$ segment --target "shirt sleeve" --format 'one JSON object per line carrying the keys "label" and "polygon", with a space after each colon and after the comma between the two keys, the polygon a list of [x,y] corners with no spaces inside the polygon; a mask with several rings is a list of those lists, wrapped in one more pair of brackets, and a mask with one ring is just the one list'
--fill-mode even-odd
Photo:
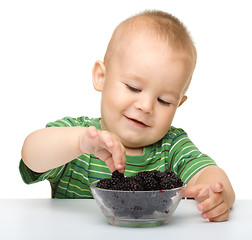
{"label": "shirt sleeve", "polygon": [[84,123],[84,118],[80,119],[79,117],[78,119],[70,117],[66,117],[61,119],[60,119],[54,122],[50,122],[46,124],[46,127],[72,127],[81,126],[85,126]]}
{"label": "shirt sleeve", "polygon": [[199,150],[188,137],[187,133],[184,130],[180,129],[176,129],[178,130],[174,133],[174,137],[172,141],[172,145],[170,150],[171,162],[170,161],[171,166],[171,170],[175,172],[181,179],[184,183],[188,182],[192,176],[205,167],[211,165],[216,165],[215,161],[212,158],[205,154],[199,151]]}
{"label": "shirt sleeve", "polygon": [[50,183],[55,184],[56,184],[65,172],[67,167],[67,164],[54,169],[52,169],[43,173],[37,173],[33,171],[28,167],[25,164],[21,158],[21,160],[19,166],[19,170],[22,178],[23,180],[26,184],[30,184],[38,182],[43,181],[46,179],[49,180]]}
{"label": "shirt sleeve", "polygon": [[[42,181],[47,179],[52,184],[57,184],[57,183],[62,176],[63,174],[66,170],[68,164],[59,167],[54,169],[52,169],[43,173],[37,173],[33,171],[27,166],[25,164],[21,158],[21,160],[19,166],[19,171],[23,180],[26,184],[30,184]],[[48,127],[68,127],[81,126],[83,121],[78,121],[77,119],[69,117],[65,117],[65,118],[58,120],[54,122],[50,122],[45,126]]]}

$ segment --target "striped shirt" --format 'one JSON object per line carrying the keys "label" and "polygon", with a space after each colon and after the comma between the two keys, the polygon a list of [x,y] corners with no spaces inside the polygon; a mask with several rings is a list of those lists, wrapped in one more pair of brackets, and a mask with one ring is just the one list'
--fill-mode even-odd
{"label": "striped shirt", "polygon": [[[142,155],[127,155],[126,158],[127,159],[126,163],[125,176],[135,176],[139,171],[154,170],[158,170],[163,172],[168,169],[172,170],[175,174],[181,178],[183,182],[187,183],[192,176],[204,167],[211,165],[215,165],[215,162],[208,156],[200,152],[190,140],[184,130],[175,127],[171,127],[167,134],[159,141],[151,145],[144,147]],[[35,183],[40,181],[47,180],[50,182],[52,189],[52,197],[61,198],[93,198],[89,185],[94,181],[106,178],[111,178],[111,173],[104,161],[101,160],[92,154],[84,154],[64,165],[54,169],[52,169],[44,173],[37,173],[28,168],[21,159],[19,167],[20,173],[24,182],[27,184]],[[80,126],[84,127],[93,126],[100,130],[99,118],[93,118],[83,117],[75,118],[67,117],[57,121],[48,123],[45,127],[69,127]]]}

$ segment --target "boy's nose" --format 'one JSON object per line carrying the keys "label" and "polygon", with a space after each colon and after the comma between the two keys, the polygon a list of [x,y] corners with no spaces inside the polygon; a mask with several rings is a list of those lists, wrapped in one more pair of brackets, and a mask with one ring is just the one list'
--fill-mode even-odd
{"label": "boy's nose", "polygon": [[136,103],[136,108],[139,110],[144,111],[142,112],[147,113],[152,114],[153,113],[154,105],[154,99],[150,97],[146,98],[147,97],[139,99]]}

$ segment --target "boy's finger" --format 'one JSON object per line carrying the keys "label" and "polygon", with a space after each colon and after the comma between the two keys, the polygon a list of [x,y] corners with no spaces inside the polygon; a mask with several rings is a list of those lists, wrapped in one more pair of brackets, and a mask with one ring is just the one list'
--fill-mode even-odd
{"label": "boy's finger", "polygon": [[97,130],[94,126],[91,126],[87,128],[87,132],[88,136],[94,138],[98,135]]}
{"label": "boy's finger", "polygon": [[201,185],[198,185],[194,186],[188,187],[184,189],[184,197],[196,197],[200,192],[203,188],[203,186]]}
{"label": "boy's finger", "polygon": [[101,145],[105,144],[104,145],[104,147],[108,149],[106,150],[110,150],[114,145],[114,142],[111,134],[105,131],[101,131],[99,137],[100,137]]}
{"label": "boy's finger", "polygon": [[209,211],[210,209],[217,208],[215,207],[219,205],[223,202],[223,198],[219,195],[221,194],[216,193],[218,194],[215,194],[208,198],[204,201],[199,204],[198,205],[198,210],[203,211]]}
{"label": "boy's finger", "polygon": [[112,156],[108,157],[108,158],[104,160],[110,171],[113,172],[116,170],[113,159],[112,160]]}
{"label": "boy's finger", "polygon": [[229,218],[229,210],[226,211],[226,212],[218,216],[213,218],[209,218],[210,221],[213,222],[220,222],[227,221]]}
{"label": "boy's finger", "polygon": [[[103,143],[106,150],[112,154],[111,158],[106,159],[106,163],[111,171],[117,170],[122,173],[124,173],[126,162],[126,156],[125,149],[117,138],[110,133],[105,131],[104,130],[100,136],[101,145]],[[108,164],[107,162],[108,160]]]}
{"label": "boy's finger", "polygon": [[228,205],[223,202],[219,204],[210,209],[203,212],[202,213],[202,217],[205,218],[214,218],[219,216],[223,214],[228,211]]}
{"label": "boy's finger", "polygon": [[118,161],[117,169],[119,172],[123,174],[125,172],[126,164],[126,151],[124,147],[121,143],[119,143],[120,147],[120,152],[118,152],[117,160],[116,158],[115,161],[115,165]]}
{"label": "boy's finger", "polygon": [[123,155],[121,144],[119,142],[115,141],[114,142],[114,147],[112,149],[112,157],[114,161],[115,168],[118,170],[119,170],[119,172],[123,173],[125,168],[124,157],[124,153]]}
{"label": "boy's finger", "polygon": [[216,182],[218,183],[213,183],[211,186],[212,190],[214,193],[218,193],[223,191],[223,184],[220,182]]}

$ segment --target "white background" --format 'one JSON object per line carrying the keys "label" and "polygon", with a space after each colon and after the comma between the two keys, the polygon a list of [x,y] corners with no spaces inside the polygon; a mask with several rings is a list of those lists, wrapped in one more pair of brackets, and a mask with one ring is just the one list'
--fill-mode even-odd
{"label": "white background", "polygon": [[191,139],[201,151],[209,155],[225,170],[231,181],[236,192],[237,198],[252,198],[252,192],[249,186],[251,170],[251,108],[251,85],[252,75],[251,71],[252,41],[251,27],[252,17],[249,0],[225,1],[180,0],[124,1],[101,0],[91,1],[46,1],[25,0],[19,1],[6,0],[0,2],[0,101],[1,107],[0,116],[0,146],[1,150],[0,167],[0,198],[50,198],[50,189],[48,181],[26,186],[22,181],[18,169],[23,141],[30,132],[44,127],[46,123],[67,116],[77,117],[84,115],[92,117],[99,117],[100,103],[100,94],[92,88],[92,68],[95,61],[103,59],[107,44],[114,29],[122,20],[145,9],[158,9],[166,11],[178,17],[187,26],[193,37],[198,51],[198,62],[191,86],[188,92],[188,100],[178,111],[172,125],[185,129]]}

